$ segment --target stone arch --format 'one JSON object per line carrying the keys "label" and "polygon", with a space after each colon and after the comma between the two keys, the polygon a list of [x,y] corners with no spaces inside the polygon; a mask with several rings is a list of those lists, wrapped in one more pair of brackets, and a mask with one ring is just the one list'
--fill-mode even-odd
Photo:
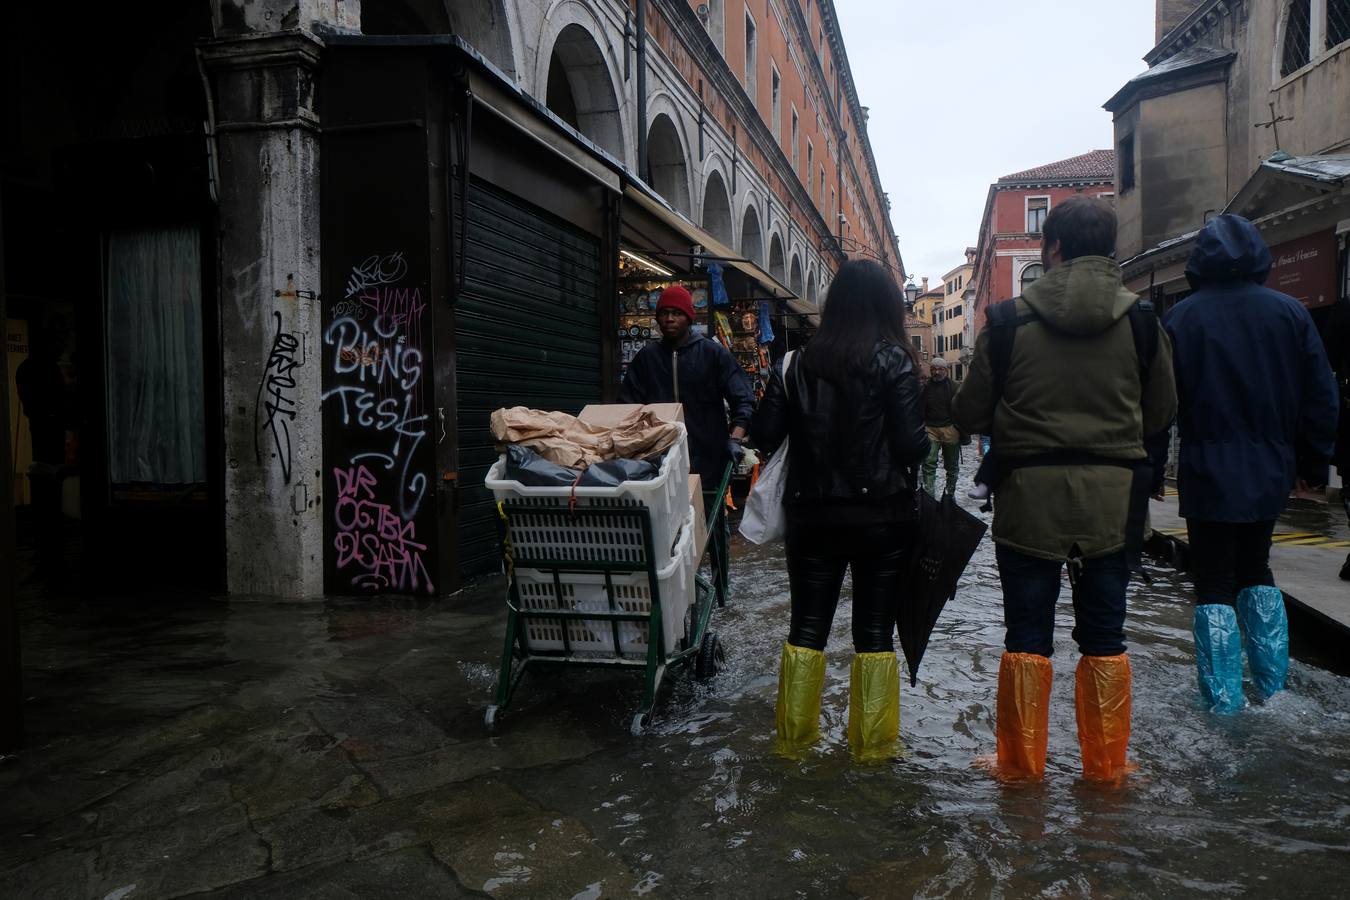
{"label": "stone arch", "polygon": [[769,275],[781,284],[786,282],[786,272],[783,245],[780,235],[775,232],[770,239],[768,258],[767,262]]}
{"label": "stone arch", "polygon": [[756,207],[753,203],[747,203],[742,220],[740,248],[741,256],[757,264],[763,264],[764,260],[763,249],[763,236]]}
{"label": "stone arch", "polygon": [[704,189],[700,223],[702,227],[718,240],[734,249],[734,235],[729,193],[721,172],[715,169],[709,173]]}
{"label": "stone arch", "polygon": [[607,55],[595,33],[602,34],[597,24],[595,32],[578,22],[570,22],[559,28],[547,55],[541,55],[543,91],[535,96],[544,96],[547,108],[617,160],[626,160],[626,139],[619,92]]}
{"label": "stone arch", "polygon": [[645,180],[673,207],[687,216],[692,216],[692,206],[690,201],[689,178],[686,152],[678,129],[673,119],[665,113],[659,113],[653,119],[647,138],[648,172],[644,174]]}
{"label": "stone arch", "polygon": [[511,21],[504,0],[381,0],[381,3],[365,3],[361,16],[363,33],[375,35],[416,34],[453,34],[464,39],[487,59],[510,77],[515,78],[517,73],[514,40],[518,31]]}
{"label": "stone arch", "polygon": [[808,272],[806,279],[806,300],[812,307],[816,306],[818,294],[817,289],[817,277],[813,266]]}
{"label": "stone arch", "polygon": [[802,268],[800,257],[794,252],[791,258],[789,269],[789,279],[788,286],[792,293],[798,297],[803,297],[803,281]]}
{"label": "stone arch", "polygon": [[463,38],[492,63],[513,79],[517,77],[516,54],[514,44],[518,29],[511,20],[506,5],[500,0],[441,0],[447,12],[451,32]]}

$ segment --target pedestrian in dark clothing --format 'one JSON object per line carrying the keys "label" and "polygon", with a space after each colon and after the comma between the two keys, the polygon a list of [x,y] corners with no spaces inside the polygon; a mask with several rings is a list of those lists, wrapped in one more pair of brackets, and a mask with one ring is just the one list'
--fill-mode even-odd
{"label": "pedestrian in dark clothing", "polygon": [[1240,216],[1225,214],[1210,220],[1200,232],[1185,271],[1195,292],[1171,311],[1165,323],[1173,342],[1179,401],[1180,456],[1177,473],[1181,516],[1187,520],[1191,565],[1197,599],[1194,628],[1201,695],[1218,712],[1232,712],[1242,707],[1242,648],[1238,624],[1241,619],[1255,684],[1267,696],[1282,688],[1288,668],[1288,633],[1282,594],[1275,586],[1268,560],[1274,525],[1297,481],[1307,477],[1324,484],[1334,442],[1338,400],[1333,374],[1311,317],[1296,299],[1262,286],[1273,264],[1268,247],[1256,227]]}
{"label": "pedestrian in dark clothing", "polygon": [[49,582],[60,575],[62,555],[62,482],[64,474],[67,415],[66,383],[59,362],[68,334],[60,325],[40,330],[31,344],[30,355],[15,370],[16,390],[29,425],[32,451],[32,462],[28,474],[30,485],[38,575]]}
{"label": "pedestrian in dark clothing", "polygon": [[955,492],[960,460],[960,434],[954,424],[953,403],[957,388],[949,377],[948,362],[938,356],[930,362],[930,377],[922,390],[922,405],[925,424],[930,442],[930,450],[923,467],[924,489],[934,496],[937,465],[940,454],[945,472],[944,495],[951,495]]}
{"label": "pedestrian in dark clothing", "polygon": [[747,376],[724,346],[690,330],[695,316],[690,292],[678,284],[666,288],[658,301],[656,314],[662,337],[641,349],[628,367],[620,392],[621,403],[683,403],[693,472],[700,474],[706,489],[717,490],[727,466],[739,452],[754,412],[754,395]]}
{"label": "pedestrian in dark clothing", "polygon": [[[1341,500],[1350,524],[1350,298],[1343,298],[1332,309],[1327,323],[1325,343],[1329,359],[1337,377],[1340,393],[1340,411],[1335,453],[1333,459],[1341,478]],[[1350,581],[1350,552],[1338,574],[1342,580]]]}
{"label": "pedestrian in dark clothing", "polygon": [[1169,345],[1156,319],[1137,313],[1138,296],[1124,287],[1115,260],[1116,219],[1112,206],[1096,198],[1072,197],[1055,206],[1042,225],[1045,275],[1026,288],[1022,297],[990,309],[990,317],[1009,324],[984,328],[977,339],[971,369],[955,401],[956,424],[967,433],[992,434],[998,469],[993,535],[1003,595],[1005,650],[1000,664],[996,720],[998,773],[1005,778],[1042,777],[1047,743],[1055,612],[1067,563],[1073,593],[1074,637],[1081,654],[1075,678],[1079,740],[1085,778],[1115,782],[1128,770],[1132,675],[1123,637],[1132,548],[1141,542],[1148,483],[1139,483],[1147,467],[1146,438],[1166,427],[1176,412]]}
{"label": "pedestrian in dark clothing", "polygon": [[899,678],[893,636],[898,596],[915,537],[917,468],[928,452],[915,359],[905,332],[903,296],[891,275],[874,261],[852,261],[842,266],[831,284],[819,329],[806,349],[796,352],[786,372],[781,364],[772,374],[752,430],[757,446],[772,453],[790,436],[785,498],[787,563],[791,597],[791,625],[781,658],[777,710],[779,750],[792,757],[809,747],[818,736],[825,663],[824,650],[847,568],[853,570],[853,658],[847,734],[855,756],[864,761],[887,759],[895,753],[899,718]]}

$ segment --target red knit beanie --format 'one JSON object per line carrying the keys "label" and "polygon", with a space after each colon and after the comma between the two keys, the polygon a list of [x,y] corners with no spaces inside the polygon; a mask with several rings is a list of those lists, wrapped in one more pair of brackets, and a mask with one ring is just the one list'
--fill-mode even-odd
{"label": "red knit beanie", "polygon": [[674,309],[683,313],[693,322],[695,318],[694,306],[690,292],[681,285],[675,284],[666,288],[661,295],[656,308],[656,312],[666,309]]}

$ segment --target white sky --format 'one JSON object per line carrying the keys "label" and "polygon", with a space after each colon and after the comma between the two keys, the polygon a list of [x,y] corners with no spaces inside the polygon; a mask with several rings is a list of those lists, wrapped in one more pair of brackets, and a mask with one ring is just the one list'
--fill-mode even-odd
{"label": "white sky", "polygon": [[1147,68],[1141,57],[1153,47],[1155,0],[834,0],[860,102],[869,108],[868,132],[884,189],[891,195],[893,223],[907,272],[935,283],[963,261],[963,248],[975,245],[989,183],[1008,174],[1113,145],[1111,117],[1100,106],[1130,78]]}

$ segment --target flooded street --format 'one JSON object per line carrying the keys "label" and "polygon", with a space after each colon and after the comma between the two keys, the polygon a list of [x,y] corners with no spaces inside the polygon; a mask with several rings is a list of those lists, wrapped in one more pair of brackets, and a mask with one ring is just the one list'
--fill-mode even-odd
{"label": "flooded street", "polygon": [[728,651],[728,668],[708,685],[672,672],[648,733],[630,738],[627,725],[642,693],[637,673],[530,674],[491,734],[481,720],[493,690],[504,622],[500,581],[493,580],[446,603],[356,600],[303,603],[148,600],[134,609],[88,605],[55,612],[30,605],[26,658],[30,748],[0,769],[0,879],[6,896],[40,898],[431,896],[558,897],[1023,897],[1328,896],[1350,867],[1350,680],[1296,657],[1285,694],[1225,720],[1199,709],[1191,649],[1191,605],[1175,575],[1154,567],[1151,586],[1132,585],[1127,635],[1134,672],[1133,776],[1119,790],[1082,783],[1072,698],[1076,651],[1069,640],[1067,585],[1057,637],[1048,770],[1042,785],[1003,786],[975,763],[994,750],[993,714],[1003,628],[992,548],[982,547],[958,596],[942,615],[915,688],[902,684],[902,759],[867,769],[851,763],[845,737],[849,663],[849,603],[841,604],[830,646],[820,750],[799,764],[772,755],[776,669],[789,613],[780,547],[753,548],[736,543],[732,605],[713,616]]}

